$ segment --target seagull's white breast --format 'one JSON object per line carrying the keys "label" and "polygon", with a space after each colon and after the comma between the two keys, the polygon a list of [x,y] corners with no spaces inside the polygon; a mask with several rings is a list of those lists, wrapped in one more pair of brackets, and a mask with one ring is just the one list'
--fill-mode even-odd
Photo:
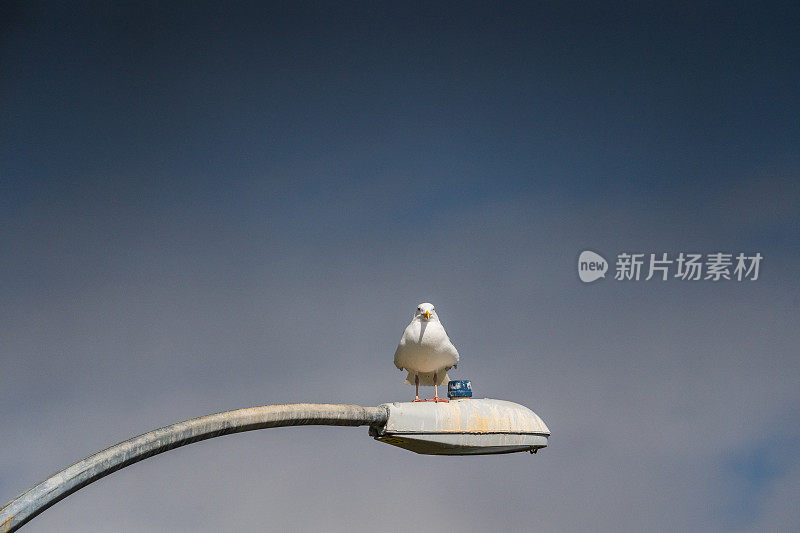
{"label": "seagull's white breast", "polygon": [[420,373],[439,372],[450,368],[458,363],[459,355],[455,347],[450,340],[444,328],[437,319],[425,320],[415,318],[406,328],[395,353],[395,364],[398,368]]}

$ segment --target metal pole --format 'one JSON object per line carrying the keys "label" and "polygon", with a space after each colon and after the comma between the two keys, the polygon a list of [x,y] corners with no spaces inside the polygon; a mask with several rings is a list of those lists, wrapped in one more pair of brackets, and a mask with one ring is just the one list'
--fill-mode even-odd
{"label": "metal pole", "polygon": [[364,407],[353,405],[325,404],[285,404],[248,408],[209,415],[181,422],[157,429],[122,442],[88,457],[59,472],[23,493],[0,509],[0,532],[7,533],[15,531],[34,517],[70,494],[115,471],[152,456],[199,441],[229,434],[274,427],[306,425],[358,426],[386,424],[389,412],[383,407]]}

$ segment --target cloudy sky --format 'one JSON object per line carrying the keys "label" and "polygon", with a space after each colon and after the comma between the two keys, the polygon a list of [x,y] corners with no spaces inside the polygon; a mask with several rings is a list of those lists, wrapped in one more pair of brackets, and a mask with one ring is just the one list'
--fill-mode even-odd
{"label": "cloudy sky", "polygon": [[[476,396],[513,400],[534,409],[553,431],[549,447],[540,453],[468,458],[422,456],[372,441],[365,428],[287,428],[216,438],[149,459],[80,490],[33,520],[25,531],[445,530],[476,531],[751,531],[800,529],[800,353],[798,265],[800,261],[800,12],[795,2],[749,5],[696,2],[666,6],[430,4],[325,3],[219,4],[46,5],[5,3],[0,18],[0,379],[0,504],[83,456],[150,429],[204,414],[262,404],[320,402],[370,405],[413,398],[391,361],[396,344],[417,303],[432,301],[462,356],[451,378],[471,378]],[[576,257],[588,248],[614,262],[618,253],[762,253],[758,281],[579,281]]]}

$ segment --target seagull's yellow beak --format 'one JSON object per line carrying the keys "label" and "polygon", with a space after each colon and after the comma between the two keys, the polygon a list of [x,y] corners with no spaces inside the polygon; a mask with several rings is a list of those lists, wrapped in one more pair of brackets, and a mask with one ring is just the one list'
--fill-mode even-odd
{"label": "seagull's yellow beak", "polygon": [[429,320],[431,316],[431,312],[429,311],[425,311],[423,314],[427,320]]}

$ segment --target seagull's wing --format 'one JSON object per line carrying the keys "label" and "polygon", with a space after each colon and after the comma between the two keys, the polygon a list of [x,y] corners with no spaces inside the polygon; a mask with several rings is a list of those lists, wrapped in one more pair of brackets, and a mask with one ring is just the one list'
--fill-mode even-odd
{"label": "seagull's wing", "polygon": [[450,337],[449,333],[444,329],[444,326],[442,326],[442,330],[448,343],[450,347],[454,353],[455,361],[456,361],[452,368],[457,368],[458,363],[460,358],[458,351],[455,347],[455,345]]}
{"label": "seagull's wing", "polygon": [[396,349],[394,356],[394,364],[398,369],[403,370],[403,366],[399,364],[400,356],[405,347],[405,335],[406,337],[405,331]]}
{"label": "seagull's wing", "polygon": [[401,343],[397,348],[394,355],[394,363],[396,367],[400,370],[404,370],[402,366],[398,364],[399,355],[401,351],[402,347]]}
{"label": "seagull's wing", "polygon": [[[404,330],[394,355],[394,363],[397,368],[401,370],[405,370],[400,361],[404,359],[409,355],[407,351],[409,348],[408,344],[409,338],[413,338],[413,334],[411,330],[414,323],[413,319],[412,321]],[[406,363],[408,361],[402,361]]]}
{"label": "seagull's wing", "polygon": [[451,345],[453,345],[453,349],[455,352],[455,363],[453,366],[453,368],[457,368],[460,360],[460,355],[451,340]]}

